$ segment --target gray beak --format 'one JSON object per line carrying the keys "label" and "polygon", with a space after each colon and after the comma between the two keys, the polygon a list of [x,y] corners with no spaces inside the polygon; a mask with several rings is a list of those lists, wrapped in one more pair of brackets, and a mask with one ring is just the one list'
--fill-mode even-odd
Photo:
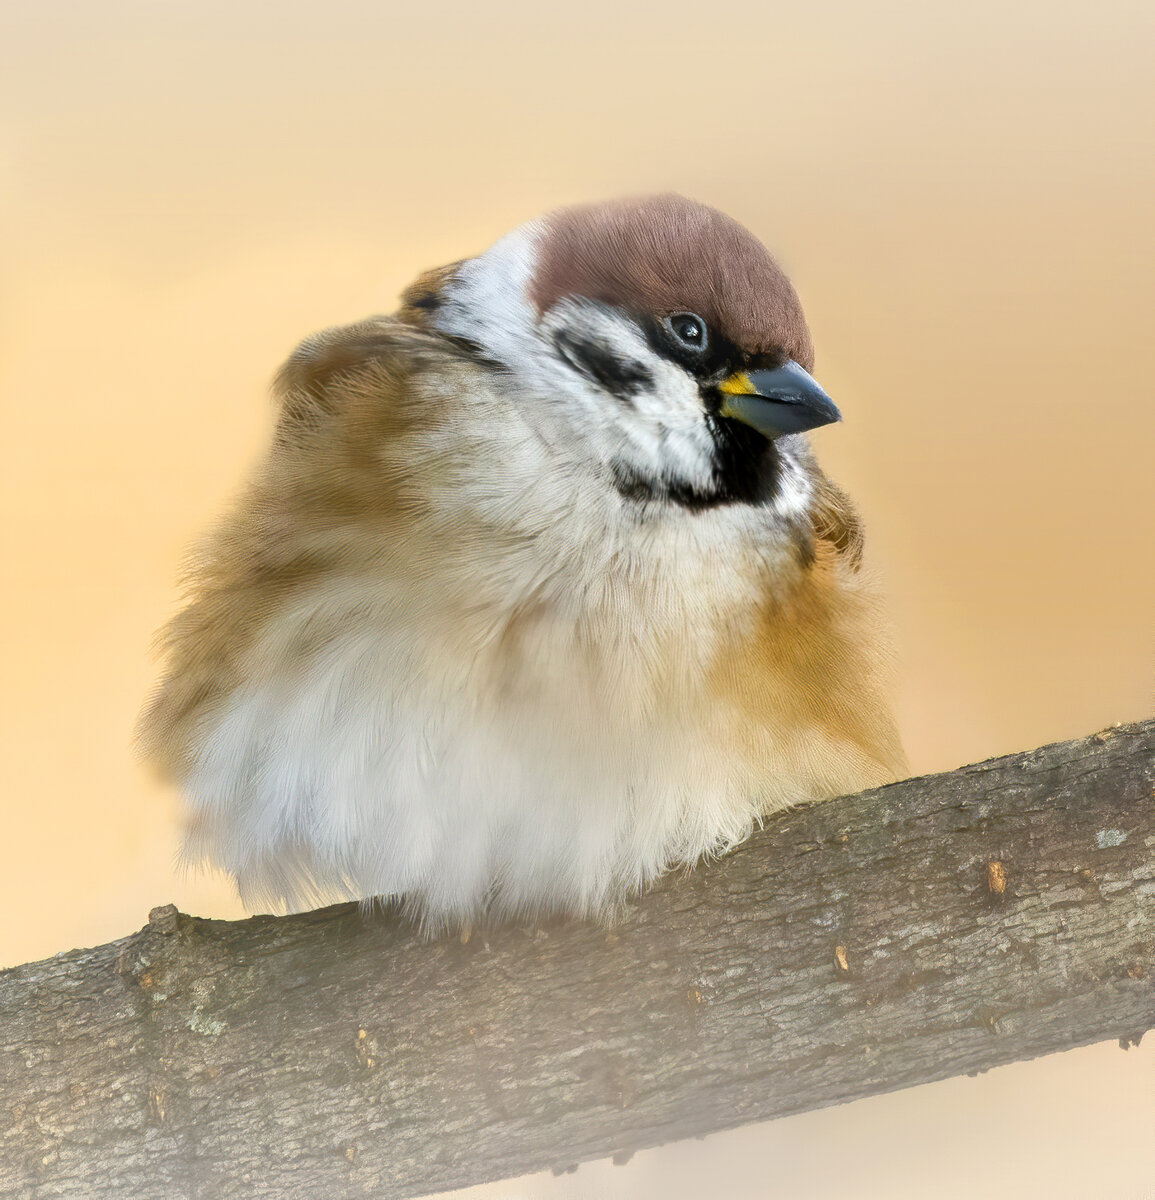
{"label": "gray beak", "polygon": [[775,369],[738,372],[718,385],[723,397],[720,415],[744,422],[771,440],[785,434],[802,432],[841,420],[841,415],[829,397],[811,376],[792,360]]}

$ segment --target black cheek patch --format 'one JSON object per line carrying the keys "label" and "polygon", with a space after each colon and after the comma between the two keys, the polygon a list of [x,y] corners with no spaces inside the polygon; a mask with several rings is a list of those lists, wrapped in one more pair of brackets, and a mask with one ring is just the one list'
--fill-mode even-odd
{"label": "black cheek patch", "polygon": [[647,368],[634,360],[621,360],[602,344],[581,338],[571,332],[561,331],[555,335],[555,344],[560,355],[583,375],[620,400],[627,401],[634,395],[653,386],[653,376]]}

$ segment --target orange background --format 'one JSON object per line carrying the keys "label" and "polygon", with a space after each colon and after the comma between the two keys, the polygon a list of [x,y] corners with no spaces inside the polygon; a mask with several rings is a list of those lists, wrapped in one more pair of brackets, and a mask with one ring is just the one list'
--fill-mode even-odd
{"label": "orange background", "polygon": [[[241,913],[221,880],[175,876],[176,803],[136,766],[127,747],[136,710],[155,675],[149,639],[174,606],[182,551],[234,492],[270,431],[265,384],[295,342],[316,328],[390,308],[398,289],[422,268],[477,251],[516,223],[560,203],[670,187],[728,210],[766,240],[793,274],[816,335],[819,379],[843,409],[846,423],[815,435],[821,459],[865,509],[872,560],[891,595],[905,660],[900,716],[915,770],[935,770],[1150,715],[1155,644],[1155,402],[1151,353],[1155,294],[1155,8],[1146,0],[1087,3],[749,3],[547,6],[515,0],[401,7],[364,1],[5,4],[0,37],[0,220],[6,233],[0,306],[0,387],[3,397],[4,810],[0,816],[0,964],[121,936],[164,900],[209,916]],[[1008,1164],[1048,1180],[1046,1195],[1154,1196],[1155,1085],[1147,1046],[1136,1056],[1098,1049],[727,1136],[754,1138],[750,1152],[693,1146],[661,1152],[707,1164],[721,1194],[745,1195],[726,1169],[793,1195],[921,1195],[974,1187],[962,1132],[1000,1112]],[[662,1164],[530,1185],[500,1195],[676,1195],[691,1168],[670,1156]],[[872,1176],[847,1150],[870,1124],[889,1149]],[[922,1147],[903,1176],[890,1140],[916,1130]],[[1082,1151],[1072,1130],[1111,1139],[1096,1154]],[[981,1158],[999,1162],[993,1130]]]}

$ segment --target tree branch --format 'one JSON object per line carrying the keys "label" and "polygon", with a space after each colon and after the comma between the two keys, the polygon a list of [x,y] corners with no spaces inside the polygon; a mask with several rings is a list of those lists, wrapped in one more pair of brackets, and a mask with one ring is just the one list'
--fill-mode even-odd
{"label": "tree branch", "polygon": [[785,813],[723,860],[665,880],[630,906],[612,930],[570,921],[423,943],[399,922],[343,906],[292,917],[216,923],[158,908],[142,932],[0,974],[0,1194],[24,1197],[402,1197],[555,1167],[968,1072],[1108,1038],[1136,1041],[1155,1021],[1155,721]]}

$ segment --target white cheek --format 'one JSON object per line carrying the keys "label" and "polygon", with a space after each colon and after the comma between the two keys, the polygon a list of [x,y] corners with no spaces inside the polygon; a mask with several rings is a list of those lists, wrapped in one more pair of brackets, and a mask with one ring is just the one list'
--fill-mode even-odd
{"label": "white cheek", "polygon": [[714,445],[712,436],[706,424],[701,394],[695,381],[683,369],[654,355],[656,383],[654,390],[639,398],[637,406],[639,422],[649,429],[659,442],[658,464],[666,473],[686,482],[705,486],[710,481],[713,471]]}
{"label": "white cheek", "polygon": [[547,313],[540,324],[544,335],[550,338],[557,331],[575,332],[605,348],[617,361],[636,363],[647,372],[653,383],[623,400],[567,371],[568,385],[557,393],[578,400],[587,418],[584,425],[597,431],[596,452],[601,461],[620,461],[654,478],[676,478],[681,482],[706,485],[712,477],[713,441],[705,422],[701,396],[696,382],[681,368],[654,352],[634,322],[611,310],[581,302],[562,301]]}

